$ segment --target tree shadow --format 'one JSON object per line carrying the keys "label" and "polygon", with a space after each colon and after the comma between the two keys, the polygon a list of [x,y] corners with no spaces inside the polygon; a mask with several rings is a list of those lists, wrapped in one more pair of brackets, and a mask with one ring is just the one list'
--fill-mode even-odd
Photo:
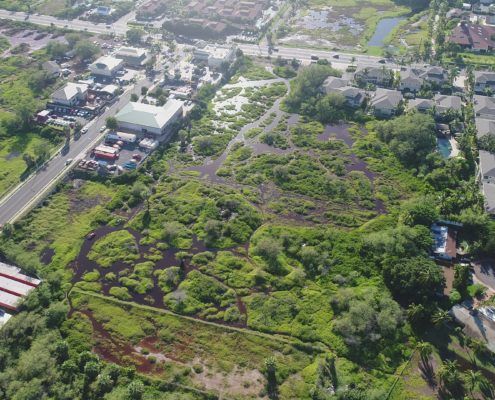
{"label": "tree shadow", "polygon": [[419,364],[419,369],[423,378],[431,388],[435,388],[437,385],[437,383],[433,366],[429,357],[427,358],[421,357],[421,361]]}

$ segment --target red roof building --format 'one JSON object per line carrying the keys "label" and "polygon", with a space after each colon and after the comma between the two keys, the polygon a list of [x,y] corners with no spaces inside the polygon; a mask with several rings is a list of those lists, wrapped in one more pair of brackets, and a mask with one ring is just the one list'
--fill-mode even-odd
{"label": "red roof building", "polygon": [[487,52],[495,49],[495,27],[483,25],[476,25],[462,21],[457,27],[455,27],[448,39],[449,42],[474,51],[481,52]]}

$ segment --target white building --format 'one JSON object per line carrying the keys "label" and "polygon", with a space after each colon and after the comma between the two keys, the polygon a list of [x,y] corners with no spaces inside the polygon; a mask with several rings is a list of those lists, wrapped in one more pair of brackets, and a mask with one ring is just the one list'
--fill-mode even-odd
{"label": "white building", "polygon": [[138,133],[160,135],[164,134],[171,125],[182,117],[183,113],[183,102],[175,99],[171,99],[162,107],[155,106],[147,104],[132,102],[128,103],[116,116],[119,128],[125,130]]}
{"label": "white building", "polygon": [[110,78],[114,78],[117,72],[122,69],[124,61],[121,59],[109,56],[102,56],[89,66],[89,69],[93,75]]}
{"label": "white building", "polygon": [[230,47],[211,45],[207,45],[204,47],[195,49],[194,54],[195,59],[199,61],[206,61],[209,67],[217,69],[220,68],[223,63],[231,63],[235,60],[236,52],[236,47]]}
{"label": "white building", "polygon": [[88,85],[84,84],[68,82],[65,86],[55,91],[51,96],[53,103],[60,105],[67,106],[71,107],[77,105],[82,101],[86,101],[88,90]]}

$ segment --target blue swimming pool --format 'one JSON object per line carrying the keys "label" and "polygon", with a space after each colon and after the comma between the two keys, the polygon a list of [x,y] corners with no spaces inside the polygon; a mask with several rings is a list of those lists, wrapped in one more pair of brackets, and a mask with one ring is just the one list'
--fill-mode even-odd
{"label": "blue swimming pool", "polygon": [[449,139],[443,138],[437,138],[437,149],[441,155],[445,158],[449,158],[452,152],[452,147],[450,142]]}

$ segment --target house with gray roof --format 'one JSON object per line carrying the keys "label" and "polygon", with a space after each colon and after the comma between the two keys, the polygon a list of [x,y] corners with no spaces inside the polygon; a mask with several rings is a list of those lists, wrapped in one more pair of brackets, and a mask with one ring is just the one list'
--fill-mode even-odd
{"label": "house with gray roof", "polygon": [[491,135],[495,135],[495,120],[491,120],[482,118],[476,118],[476,122],[477,134],[478,139],[484,137],[482,136]]}
{"label": "house with gray roof", "polygon": [[474,91],[477,93],[484,93],[487,89],[495,91],[495,72],[485,71],[474,71],[474,76],[475,80]]}
{"label": "house with gray roof", "polygon": [[419,112],[427,112],[434,108],[435,103],[434,102],[434,101],[430,99],[426,99],[416,98],[417,99],[412,99],[408,101],[407,108],[408,111],[413,110],[415,110]]}
{"label": "house with gray roof", "polygon": [[163,135],[172,124],[182,117],[183,113],[183,102],[175,99],[171,99],[162,107],[142,103],[134,102],[128,103],[121,111],[117,113],[115,117],[118,123],[119,129],[132,132],[139,133],[159,135]]}
{"label": "house with gray roof", "polygon": [[375,115],[385,117],[389,117],[397,114],[400,105],[403,99],[401,91],[378,88],[375,93],[371,101],[371,106],[373,111]]}
{"label": "house with gray roof", "polygon": [[412,69],[408,69],[400,72],[400,79],[399,88],[401,91],[405,91],[416,92],[420,90],[423,85],[424,80],[419,75],[416,70]]}
{"label": "house with gray roof", "polygon": [[459,113],[462,111],[462,99],[458,96],[453,96],[438,94],[434,95],[434,101],[436,109],[436,112],[438,115],[447,113],[450,110]]}
{"label": "house with gray roof", "polygon": [[480,150],[479,155],[480,179],[481,179],[482,189],[485,199],[485,208],[488,213],[495,214],[495,155],[487,151]]}
{"label": "house with gray roof", "polygon": [[366,99],[366,93],[364,90],[354,87],[350,86],[346,86],[341,88],[337,89],[337,91],[343,94],[346,99],[347,104],[352,107],[360,107]]}
{"label": "house with gray roof", "polygon": [[361,106],[366,98],[366,92],[363,90],[356,87],[349,86],[349,82],[345,79],[340,78],[336,77],[330,77],[325,80],[322,86],[323,91],[327,94],[334,93],[341,93],[345,98],[348,105],[352,107],[357,107]]}
{"label": "house with gray roof", "polygon": [[495,120],[495,98],[486,96],[475,95],[473,101],[474,99],[474,110],[477,117],[485,118],[486,119]]}
{"label": "house with gray roof", "polygon": [[378,86],[387,87],[391,86],[393,82],[394,78],[394,74],[392,70],[387,68],[385,66],[381,67],[359,67],[354,74],[354,80],[359,84],[370,84]]}
{"label": "house with gray roof", "polygon": [[57,90],[51,95],[52,101],[54,103],[57,105],[72,107],[77,105],[82,102],[86,101],[88,92],[88,85],[86,84],[69,82],[64,86]]}
{"label": "house with gray roof", "polygon": [[425,82],[440,85],[444,84],[448,79],[448,75],[445,69],[441,67],[435,66],[431,66],[423,70],[419,75]]}
{"label": "house with gray roof", "polygon": [[334,92],[335,90],[349,85],[349,81],[346,79],[341,78],[332,76],[329,76],[324,82],[322,86],[324,91],[326,94]]}

